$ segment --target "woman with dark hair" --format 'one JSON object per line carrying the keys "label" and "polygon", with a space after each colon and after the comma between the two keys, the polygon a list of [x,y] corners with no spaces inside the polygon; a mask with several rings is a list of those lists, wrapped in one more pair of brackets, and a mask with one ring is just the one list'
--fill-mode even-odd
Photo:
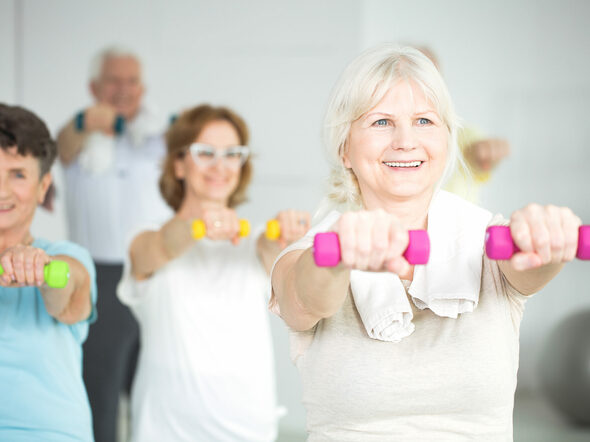
{"label": "woman with dark hair", "polygon": [[[268,240],[264,234],[240,237],[240,223],[234,208],[244,200],[252,172],[246,123],[236,113],[227,108],[202,105],[184,112],[167,132],[167,154],[160,183],[162,195],[176,215],[165,224],[139,233],[131,242],[128,259],[118,291],[120,299],[131,307],[140,324],[142,345],[136,378],[132,391],[132,437],[134,441],[191,440],[272,441],[276,436],[277,420],[274,369],[269,322],[264,295],[268,293],[270,268],[281,247],[301,237],[309,226],[309,213],[290,210],[279,212],[276,218],[280,222],[281,237],[279,242]],[[191,223],[200,219],[204,224],[206,237],[197,241],[192,238]]]}
{"label": "woman with dark hair", "polygon": [[[41,204],[52,181],[50,169],[57,153],[56,146],[43,122],[34,114],[23,108],[0,104],[0,390],[0,440],[13,441],[35,440],[52,441],[92,441],[91,413],[81,374],[82,344],[87,336],[89,324],[96,319],[95,309],[96,295],[94,265],[87,251],[79,246],[66,241],[52,242],[31,236],[30,229],[37,205]],[[55,260],[66,262],[69,268],[69,279],[64,279],[65,287],[46,284],[44,268]]]}

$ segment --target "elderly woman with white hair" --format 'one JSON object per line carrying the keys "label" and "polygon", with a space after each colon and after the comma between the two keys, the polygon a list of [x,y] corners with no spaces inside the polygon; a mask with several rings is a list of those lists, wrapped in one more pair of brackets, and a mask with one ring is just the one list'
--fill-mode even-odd
{"label": "elderly woman with white hair", "polygon": [[[324,208],[333,208],[305,237],[284,250],[273,266],[271,307],[293,330],[292,355],[301,375],[310,441],[457,440],[512,440],[512,416],[519,350],[519,327],[526,298],[545,286],[575,254],[580,220],[569,208],[531,204],[513,213],[509,221],[439,189],[455,163],[458,153],[456,138],[458,123],[447,88],[433,63],[415,49],[384,45],[366,51],[348,66],[334,90],[326,115],[327,146],[333,162],[330,192]],[[521,251],[507,261],[492,261],[484,253],[485,230],[489,224],[509,224],[512,236]],[[335,231],[340,239],[341,263],[333,267],[318,267],[314,261],[312,243],[315,232]],[[412,265],[404,256],[411,229],[427,229],[432,249],[427,265]]]}

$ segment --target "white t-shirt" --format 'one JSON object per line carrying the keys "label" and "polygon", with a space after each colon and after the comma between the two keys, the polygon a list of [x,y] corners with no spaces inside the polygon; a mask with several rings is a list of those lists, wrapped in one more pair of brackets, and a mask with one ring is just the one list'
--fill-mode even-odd
{"label": "white t-shirt", "polygon": [[102,263],[122,263],[125,255],[124,246],[125,241],[131,231],[147,223],[159,223],[170,217],[172,213],[165,203],[159,192],[158,183],[161,173],[161,164],[166,152],[166,146],[162,135],[149,135],[142,139],[140,144],[136,146],[132,130],[128,130],[121,136],[114,138],[114,148],[111,148],[112,162],[107,168],[99,173],[91,173],[83,167],[78,156],[74,162],[64,168],[65,182],[66,210],[70,240],[79,244],[88,249],[93,258]]}
{"label": "white t-shirt", "polygon": [[277,433],[277,417],[274,363],[268,313],[266,303],[269,288],[268,277],[256,255],[256,237],[251,236],[236,246],[227,241],[200,240],[188,251],[160,269],[149,279],[137,282],[130,274],[129,261],[124,264],[124,274],[118,288],[120,301],[130,306],[140,325],[141,350],[131,398],[132,439],[139,442],[184,441],[244,441],[261,442],[274,440]]}
{"label": "white t-shirt", "polygon": [[[460,314],[457,319],[438,316],[429,309],[419,310],[409,296],[413,314],[414,332],[399,342],[386,342],[368,337],[350,291],[339,311],[331,317],[319,321],[313,329],[305,332],[292,332],[292,355],[302,379],[304,405],[307,411],[308,442],[329,441],[349,442],[414,441],[512,441],[512,415],[517,376],[519,348],[519,330],[526,297],[515,290],[502,275],[496,262],[484,256],[478,305],[473,312]],[[290,250],[310,248],[313,242],[313,232],[290,246]],[[314,231],[327,230],[333,222],[327,219],[328,225],[318,224]],[[460,278],[461,274],[449,274],[448,278]],[[407,293],[411,282],[403,281]]]}

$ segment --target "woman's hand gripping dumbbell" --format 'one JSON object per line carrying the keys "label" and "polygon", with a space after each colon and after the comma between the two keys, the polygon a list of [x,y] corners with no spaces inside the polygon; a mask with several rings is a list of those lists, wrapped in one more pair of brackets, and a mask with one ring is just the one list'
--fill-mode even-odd
{"label": "woman's hand gripping dumbbell", "polygon": [[[367,211],[344,213],[336,225],[337,232],[317,233],[314,238],[313,254],[316,265],[323,267],[335,267],[342,261],[347,267],[363,270],[381,271],[388,270],[399,274],[407,271],[407,265],[424,264],[428,262],[430,247],[429,237],[425,230],[407,230],[392,216],[382,211],[371,212]],[[343,256],[346,252],[350,256]]]}
{"label": "woman's hand gripping dumbbell", "polygon": [[[291,210],[279,212],[276,218],[269,220],[266,225],[265,236],[269,241],[278,241],[282,248],[292,241],[301,237],[309,227],[309,213]],[[221,218],[209,219],[209,224],[212,228],[211,233],[216,230],[221,229],[224,225],[229,226],[219,233],[218,237],[213,239],[232,239],[235,237],[236,227],[231,216],[228,216],[224,222]],[[202,219],[196,219],[191,224],[192,237],[197,240],[207,236],[212,237],[207,232],[207,222]],[[242,238],[248,236],[251,230],[249,221],[245,219],[238,219],[237,237]]]}
{"label": "woman's hand gripping dumbbell", "polygon": [[510,260],[513,268],[519,271],[536,268],[543,265],[564,263],[573,260],[576,256],[584,261],[590,259],[590,225],[581,225],[581,221],[569,208],[552,206],[541,206],[537,204],[530,204],[524,208],[514,212],[510,220],[510,226],[490,226],[486,232],[485,247],[487,256],[491,259],[502,260]]}
{"label": "woman's hand gripping dumbbell", "polygon": [[[213,227],[210,232],[218,231],[218,237],[212,237],[211,239],[233,239],[236,235],[240,238],[247,237],[250,232],[250,224],[248,220],[239,218],[237,230],[235,226],[227,228],[220,232],[217,230],[222,228],[221,221],[214,221]],[[191,224],[192,237],[196,240],[202,239],[203,237],[208,236],[207,226],[204,220],[200,219],[196,219]]]}
{"label": "woman's hand gripping dumbbell", "polygon": [[289,244],[299,239],[308,231],[310,224],[310,216],[308,212],[290,209],[279,212],[275,218],[268,221],[266,225],[265,237],[271,241],[277,241],[281,249],[285,248]]}
{"label": "woman's hand gripping dumbbell", "polygon": [[[487,256],[491,259],[498,260],[506,260],[511,259],[514,254],[521,251],[512,238],[509,226],[489,226],[486,231],[485,248]],[[576,257],[581,260],[590,260],[590,225],[583,225],[579,227],[578,242]]]}
{"label": "woman's hand gripping dumbbell", "polygon": [[[69,270],[69,265],[64,261],[55,260],[45,264],[44,269],[44,281],[49,287],[56,288],[63,288],[67,285],[69,278],[70,273]],[[4,275],[4,268],[0,264],[0,276]],[[31,285],[36,285],[34,284],[28,284]]]}

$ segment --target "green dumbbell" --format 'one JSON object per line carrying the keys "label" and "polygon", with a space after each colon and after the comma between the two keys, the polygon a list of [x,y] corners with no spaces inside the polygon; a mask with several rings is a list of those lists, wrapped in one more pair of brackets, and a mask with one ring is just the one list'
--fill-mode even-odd
{"label": "green dumbbell", "polygon": [[[55,260],[48,263],[44,268],[44,279],[48,286],[54,288],[64,288],[67,284],[70,276],[69,269],[69,265],[64,261]],[[4,270],[0,264],[0,277],[4,272]]]}

